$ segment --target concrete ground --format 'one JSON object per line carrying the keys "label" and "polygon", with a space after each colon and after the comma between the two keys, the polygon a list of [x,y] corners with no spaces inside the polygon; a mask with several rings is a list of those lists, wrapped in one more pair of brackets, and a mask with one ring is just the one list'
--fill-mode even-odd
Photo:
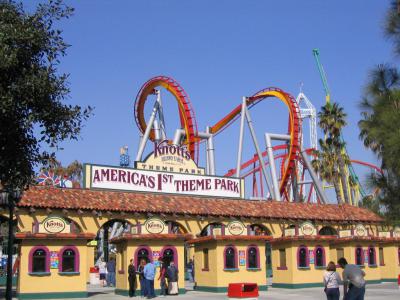
{"label": "concrete ground", "polygon": [[[284,289],[272,288],[270,287],[268,291],[260,293],[260,297],[257,299],[279,300],[288,299],[303,300],[310,299],[314,300],[319,299],[324,300],[326,298],[323,292],[322,288],[308,288],[291,290],[293,289]],[[381,284],[367,285],[366,300],[400,300],[400,290],[396,283],[385,283]],[[129,297],[114,295],[114,288],[103,288],[92,286],[89,289],[89,298],[74,299],[77,300],[114,300],[125,299]],[[193,291],[189,290],[186,294],[175,296],[167,296],[166,298],[171,299],[176,298],[180,300],[203,299],[228,299],[226,294],[219,294]],[[1,295],[4,290],[0,290],[0,298],[5,294]],[[136,297],[135,299],[140,299],[140,297]],[[154,299],[163,299],[158,297]]]}

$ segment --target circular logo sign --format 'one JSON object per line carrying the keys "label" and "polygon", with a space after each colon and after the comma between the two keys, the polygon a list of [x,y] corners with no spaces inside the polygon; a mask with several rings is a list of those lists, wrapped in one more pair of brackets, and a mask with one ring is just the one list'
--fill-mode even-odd
{"label": "circular logo sign", "polygon": [[309,222],[304,222],[300,227],[300,229],[303,234],[303,235],[308,236],[313,235],[315,232],[315,228],[313,224]]}
{"label": "circular logo sign", "polygon": [[362,237],[360,236],[365,236],[367,235],[367,231],[364,225],[360,224],[356,226],[354,231],[356,235]]}
{"label": "circular logo sign", "polygon": [[241,235],[243,232],[245,228],[244,224],[238,221],[231,221],[227,226],[228,231],[233,235]]}
{"label": "circular logo sign", "polygon": [[43,223],[43,228],[49,233],[56,234],[54,233],[59,233],[63,232],[66,227],[66,223],[64,219],[57,217],[50,217],[46,219],[45,219]]}
{"label": "circular logo sign", "polygon": [[393,237],[400,238],[400,227],[396,226],[393,231]]}
{"label": "circular logo sign", "polygon": [[146,221],[144,225],[145,229],[148,233],[155,234],[161,233],[163,232],[165,227],[165,223],[161,220],[156,218],[151,218]]}

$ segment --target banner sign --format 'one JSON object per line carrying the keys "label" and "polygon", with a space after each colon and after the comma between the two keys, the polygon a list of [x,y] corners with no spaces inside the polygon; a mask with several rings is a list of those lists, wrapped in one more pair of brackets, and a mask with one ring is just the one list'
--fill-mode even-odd
{"label": "banner sign", "polygon": [[315,263],[314,250],[309,250],[309,264],[313,264]]}
{"label": "banner sign", "polygon": [[51,251],[50,254],[50,268],[53,269],[58,269],[59,264],[59,260],[58,253],[57,251]]}
{"label": "banner sign", "polygon": [[351,230],[339,230],[339,237],[342,238],[347,237],[351,237],[352,235],[352,234]]}
{"label": "banner sign", "polygon": [[127,168],[85,164],[85,178],[84,182],[85,188],[108,189],[132,191],[178,194],[188,195],[211,196],[221,197],[240,198],[244,198],[244,183],[243,179],[226,177],[208,176],[188,174],[175,173],[141,170],[131,168]]}
{"label": "banner sign", "polygon": [[167,139],[158,143],[154,143],[154,152],[150,153],[147,158],[143,161],[135,161],[135,169],[149,170],[170,172],[177,173],[193,174],[204,175],[206,169],[197,167],[196,163],[191,159],[190,153],[185,146],[181,146],[169,144]]}

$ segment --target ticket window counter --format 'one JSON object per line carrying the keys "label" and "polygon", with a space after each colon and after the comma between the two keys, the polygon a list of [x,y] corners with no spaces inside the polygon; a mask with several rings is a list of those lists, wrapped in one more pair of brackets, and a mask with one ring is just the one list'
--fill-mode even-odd
{"label": "ticket window counter", "polygon": [[19,299],[29,299],[33,298],[37,299],[60,298],[78,298],[87,297],[87,274],[89,266],[87,264],[87,242],[95,237],[94,234],[45,234],[17,233],[16,238],[21,240],[20,249],[20,257],[19,278],[17,286],[17,295]]}
{"label": "ticket window counter", "polygon": [[[156,274],[154,284],[156,294],[160,292],[160,283],[157,279],[159,275],[160,267],[160,257],[168,264],[173,261],[177,267],[179,272],[178,279],[179,294],[185,293],[184,270],[184,246],[185,240],[191,237],[191,235],[171,234],[123,234],[122,236],[114,239],[111,242],[117,246],[117,255],[116,259],[117,263],[116,286],[115,293],[121,295],[128,295],[129,288],[128,277],[128,268],[131,259],[133,259],[136,270],[142,260],[148,260],[152,262],[156,265]],[[137,291],[140,291],[140,284],[139,277],[137,277]]]}
{"label": "ticket window counter", "polygon": [[229,283],[242,282],[248,282],[257,283],[261,290],[267,290],[266,279],[266,269],[265,244],[269,237],[265,236],[205,236],[187,242],[194,245],[194,266],[195,272],[194,277],[196,290],[212,292],[226,292]]}
{"label": "ticket window counter", "polygon": [[322,276],[326,269],[326,265],[332,260],[329,240],[308,239],[296,238],[286,237],[288,238],[277,239],[271,242],[272,246],[272,254],[273,270],[274,274],[272,286],[283,288],[301,288],[322,286]]}

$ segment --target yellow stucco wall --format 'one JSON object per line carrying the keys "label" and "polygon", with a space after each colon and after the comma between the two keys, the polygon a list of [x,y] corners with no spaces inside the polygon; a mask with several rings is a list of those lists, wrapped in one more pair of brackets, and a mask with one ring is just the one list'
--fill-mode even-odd
{"label": "yellow stucco wall", "polygon": [[381,272],[381,276],[383,280],[392,280],[397,279],[400,274],[400,263],[399,259],[400,259],[398,252],[400,248],[400,245],[388,244],[383,247],[384,261],[384,265],[380,266]]}
{"label": "yellow stucco wall", "polygon": [[[85,240],[25,240],[21,242],[20,253],[20,267],[17,291],[19,294],[28,293],[44,293],[67,292],[79,292],[86,291],[86,282],[88,266],[86,265],[87,248]],[[29,274],[28,270],[29,251],[36,246],[42,246],[44,245],[47,247],[49,251],[58,251],[65,246],[72,245],[78,249],[80,257],[79,275],[60,275],[58,269],[50,269],[50,275],[42,276],[37,276]]]}
{"label": "yellow stucco wall", "polygon": [[[230,283],[241,282],[249,282],[264,286],[266,285],[265,254],[265,242],[261,241],[249,241],[237,240],[233,241],[213,240],[213,241],[195,244],[195,277],[196,285],[200,287],[205,287],[226,288]],[[256,270],[250,270],[244,265],[239,265],[239,257],[236,257],[237,261],[238,270],[224,270],[224,250],[227,245],[232,245],[236,247],[237,251],[237,255],[239,255],[239,251],[245,251],[247,260],[247,247],[251,245],[257,246],[259,250],[260,260],[260,269]],[[209,252],[209,270],[203,270],[203,249],[207,248]]]}

